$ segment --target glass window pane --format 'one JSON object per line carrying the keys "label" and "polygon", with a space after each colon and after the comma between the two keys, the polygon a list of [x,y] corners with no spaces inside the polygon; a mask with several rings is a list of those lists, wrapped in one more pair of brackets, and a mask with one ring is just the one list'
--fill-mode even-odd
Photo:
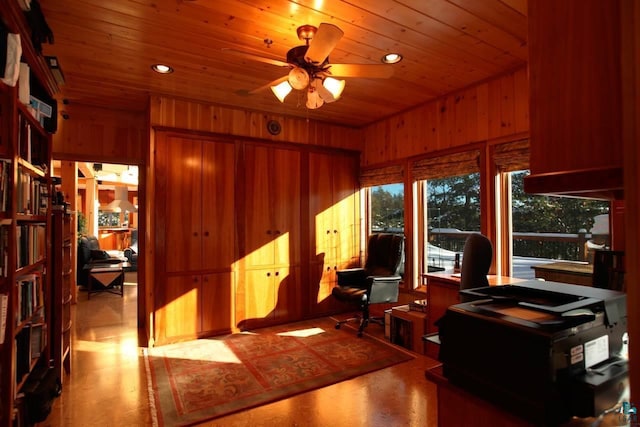
{"label": "glass window pane", "polygon": [[[400,234],[404,233],[404,185],[399,183],[370,187],[370,215],[371,233],[379,233],[383,232]],[[403,252],[400,275],[404,277],[404,268],[405,256]]]}
{"label": "glass window pane", "polygon": [[426,181],[426,198],[427,202],[426,213],[427,224],[426,229],[427,236],[424,258],[427,272],[450,270],[454,269],[454,262],[456,253],[462,254],[465,241],[468,235],[473,232],[480,232],[480,173],[471,174],[435,179]]}
{"label": "glass window pane", "polygon": [[608,224],[609,203],[604,201],[576,198],[535,195],[525,193],[523,185],[524,179],[530,171],[511,172],[512,192],[512,227],[513,249],[512,263],[513,269],[512,276],[520,278],[532,279],[535,275],[532,265],[556,262],[560,260],[582,263],[592,262],[594,250],[610,247]]}
{"label": "glass window pane", "polygon": [[371,195],[371,226],[372,232],[389,232],[404,233],[404,188],[402,184],[390,184],[370,187]]}

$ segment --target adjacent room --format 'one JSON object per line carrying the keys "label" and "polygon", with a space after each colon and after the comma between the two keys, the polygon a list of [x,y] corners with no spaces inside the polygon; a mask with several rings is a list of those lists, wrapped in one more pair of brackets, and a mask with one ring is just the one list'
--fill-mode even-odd
{"label": "adjacent room", "polygon": [[360,2],[331,1],[161,0],[155,2],[76,0],[7,0],[0,5],[0,426],[175,425],[434,426],[636,425],[640,385],[638,296],[640,192],[639,153],[640,3],[627,0],[387,0]]}

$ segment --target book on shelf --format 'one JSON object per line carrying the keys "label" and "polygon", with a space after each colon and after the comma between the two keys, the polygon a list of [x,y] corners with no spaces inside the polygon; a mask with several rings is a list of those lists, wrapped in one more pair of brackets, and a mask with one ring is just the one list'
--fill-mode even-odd
{"label": "book on shelf", "polygon": [[44,294],[42,286],[42,282],[40,274],[33,274],[22,276],[17,279],[18,289],[17,296],[18,300],[16,318],[16,325],[20,325],[24,321],[31,319],[39,320],[44,318]]}
{"label": "book on shelf", "polygon": [[4,343],[6,331],[8,307],[8,294],[4,293],[0,295],[0,344]]}

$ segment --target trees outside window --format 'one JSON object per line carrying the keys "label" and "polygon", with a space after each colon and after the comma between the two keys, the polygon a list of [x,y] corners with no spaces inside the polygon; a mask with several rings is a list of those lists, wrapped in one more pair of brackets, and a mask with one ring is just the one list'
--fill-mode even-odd
{"label": "trees outside window", "polygon": [[524,178],[530,171],[511,172],[512,197],[512,227],[514,270],[514,277],[529,277],[532,273],[525,270],[521,275],[516,267],[521,258],[541,258],[533,261],[538,264],[542,260],[554,261],[561,260],[589,262],[593,249],[601,249],[609,246],[608,217],[610,204],[606,201],[568,197],[533,195],[524,192]]}

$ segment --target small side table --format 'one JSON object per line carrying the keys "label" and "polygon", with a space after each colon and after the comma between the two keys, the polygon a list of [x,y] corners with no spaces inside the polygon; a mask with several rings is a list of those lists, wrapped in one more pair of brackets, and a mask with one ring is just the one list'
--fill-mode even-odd
{"label": "small side table", "polygon": [[[131,267],[130,263],[126,262],[114,264],[96,264],[85,267],[88,269],[88,299],[90,299],[92,293],[97,293],[106,292],[115,294],[123,297],[124,291],[124,272]],[[94,284],[97,285],[94,289]]]}

